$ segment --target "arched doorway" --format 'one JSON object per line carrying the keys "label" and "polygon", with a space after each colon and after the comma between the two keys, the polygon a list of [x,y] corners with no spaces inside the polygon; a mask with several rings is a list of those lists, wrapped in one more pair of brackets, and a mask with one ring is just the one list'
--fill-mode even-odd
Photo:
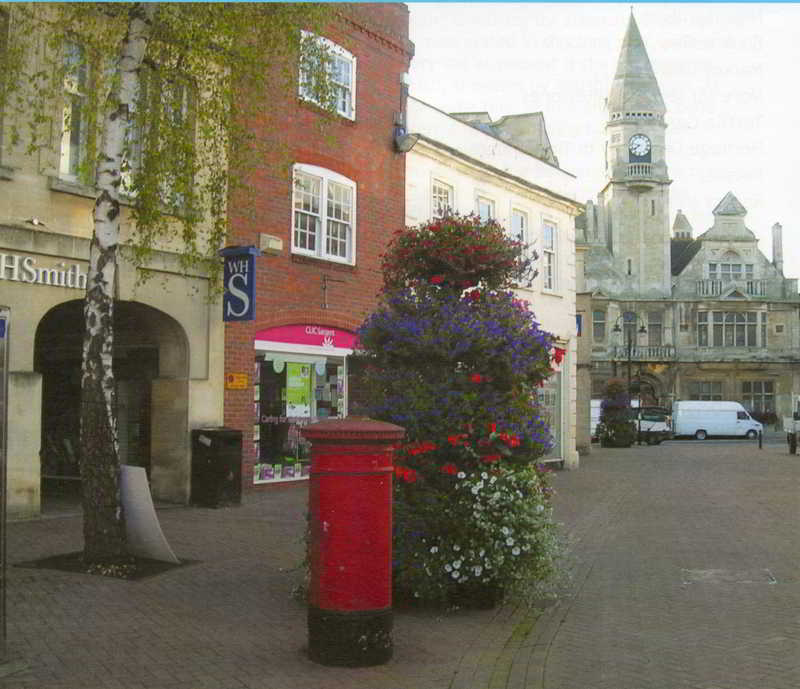
{"label": "arched doorway", "polygon": [[[149,477],[160,461],[175,461],[175,456],[163,459],[153,455],[153,420],[159,418],[158,403],[153,400],[154,381],[165,378],[181,380],[184,384],[176,387],[178,396],[189,394],[186,384],[188,373],[188,343],[182,328],[175,320],[158,310],[137,302],[117,302],[114,307],[115,344],[113,365],[117,389],[118,436],[121,462],[145,468]],[[42,507],[45,511],[77,499],[79,495],[79,421],[82,344],[83,334],[83,300],[73,300],[54,307],[42,318],[36,331],[34,362],[35,370],[42,374],[42,424],[41,451]],[[178,408],[185,410],[188,402],[178,399]]]}

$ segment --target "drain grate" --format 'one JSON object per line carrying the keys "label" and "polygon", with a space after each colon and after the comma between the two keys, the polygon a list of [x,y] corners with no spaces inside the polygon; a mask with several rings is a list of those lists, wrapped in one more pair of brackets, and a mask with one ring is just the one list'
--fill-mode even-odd
{"label": "drain grate", "polygon": [[739,570],[717,569],[682,569],[683,584],[707,583],[712,584],[776,584],[777,581],[769,569],[762,568],[758,569]]}

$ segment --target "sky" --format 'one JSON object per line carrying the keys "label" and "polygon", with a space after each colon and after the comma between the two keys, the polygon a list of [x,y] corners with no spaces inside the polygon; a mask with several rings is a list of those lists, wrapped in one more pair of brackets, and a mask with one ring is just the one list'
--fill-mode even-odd
{"label": "sky", "polygon": [[712,210],[730,190],[748,210],[745,223],[759,239],[759,247],[768,259],[772,258],[772,224],[782,223],[785,277],[800,277],[800,219],[797,212],[800,195],[800,78],[796,73],[800,60],[800,5],[755,3],[552,3],[410,3],[410,33],[416,49],[410,73],[410,94],[447,112],[488,111],[491,117],[543,111],[551,144],[562,168],[577,177],[577,201],[595,200],[604,183],[605,106],[632,7],[666,106],[666,142],[670,189],[670,229],[678,208],[687,216],[696,237],[713,224]]}

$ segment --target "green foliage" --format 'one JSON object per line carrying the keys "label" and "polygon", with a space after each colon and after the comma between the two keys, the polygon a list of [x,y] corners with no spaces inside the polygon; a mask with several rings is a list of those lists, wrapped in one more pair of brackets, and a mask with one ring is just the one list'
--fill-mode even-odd
{"label": "green foliage", "polygon": [[[224,244],[227,228],[227,201],[231,193],[244,205],[255,191],[247,185],[248,173],[276,149],[272,137],[257,136],[251,124],[262,122],[267,130],[279,131],[281,124],[268,106],[273,93],[296,93],[298,63],[314,74],[314,97],[323,109],[333,110],[333,96],[325,52],[300,30],[318,31],[335,16],[330,5],[300,3],[159,3],[140,75],[140,85],[127,137],[121,193],[131,210],[135,231],[130,254],[137,265],[144,264],[154,247],[165,241],[180,253],[184,269],[198,267],[218,278],[220,263],[215,252]],[[113,108],[118,87],[119,45],[128,28],[133,3],[24,3],[10,5],[11,30],[0,88],[0,104],[6,106],[9,146],[22,143],[30,154],[58,151],[61,129],[78,126],[62,116],[66,82],[80,73],[80,92],[84,102],[82,129],[88,155],[80,162],[76,177],[85,187],[93,187],[104,113]]]}

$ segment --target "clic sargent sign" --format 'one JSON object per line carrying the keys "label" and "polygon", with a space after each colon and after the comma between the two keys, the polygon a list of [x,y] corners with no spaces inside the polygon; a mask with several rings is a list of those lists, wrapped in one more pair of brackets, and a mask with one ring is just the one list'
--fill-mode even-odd
{"label": "clic sargent sign", "polygon": [[87,282],[87,275],[78,263],[59,262],[54,267],[43,267],[38,265],[36,257],[31,255],[21,255],[9,253],[0,253],[0,280],[16,281],[26,283],[85,290]]}

